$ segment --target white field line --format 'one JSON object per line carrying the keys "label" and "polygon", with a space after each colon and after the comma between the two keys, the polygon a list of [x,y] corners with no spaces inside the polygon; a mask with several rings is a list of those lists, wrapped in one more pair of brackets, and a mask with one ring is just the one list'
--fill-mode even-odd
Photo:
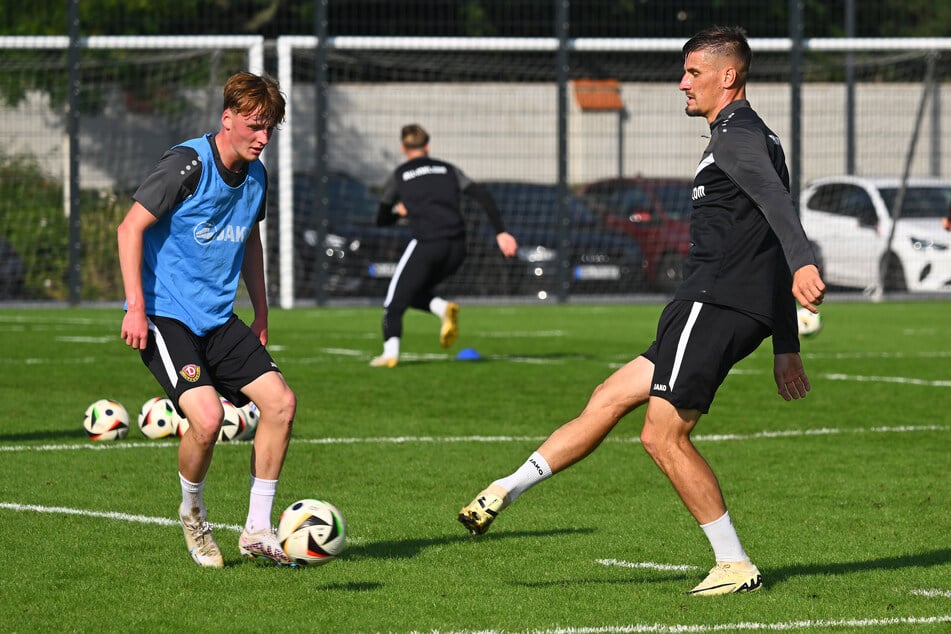
{"label": "white field line", "polygon": [[49,329],[61,330],[68,326],[99,326],[104,325],[113,326],[119,326],[121,322],[121,305],[117,305],[117,310],[115,314],[120,316],[113,319],[99,319],[68,317],[57,314],[54,320],[44,321],[33,315],[20,315],[0,314],[0,324],[21,324],[28,327],[32,330]]}
{"label": "white field line", "polygon": [[651,562],[631,562],[614,559],[599,559],[595,562],[607,567],[615,567],[656,570],[661,571],[692,571],[702,569],[698,566],[671,564],[663,564]]}
{"label": "white field line", "polygon": [[562,330],[539,330],[537,331],[493,331],[476,333],[481,337],[488,338],[507,339],[550,338],[562,337],[566,335],[566,332]]}
{"label": "white field line", "polygon": [[[933,425],[915,426],[887,426],[853,429],[820,428],[816,429],[767,431],[744,434],[698,434],[692,437],[695,442],[717,442],[799,437],[865,434],[912,433],[934,431],[946,432],[951,431],[951,426]],[[542,442],[547,436],[395,436],[391,437],[348,437],[299,439],[292,438],[291,443],[298,444],[335,445],[370,444],[451,444],[476,443]],[[178,440],[134,441],[118,441],[39,445],[0,445],[0,452],[70,451],[81,450],[103,451],[148,448],[166,448],[179,446]],[[609,437],[604,442],[623,443],[641,443],[638,437]],[[250,441],[219,443],[218,447],[247,446]]]}
{"label": "white field line", "polygon": [[[911,617],[887,619],[856,619],[810,620],[774,623],[754,622],[742,622],[730,624],[704,625],[682,625],[640,624],[592,627],[575,627],[525,631],[528,634],[597,634],[727,632],[754,631],[793,631],[799,629],[845,627],[852,628],[940,624],[951,623],[951,615],[924,617]],[[71,508],[0,502],[0,509],[22,512],[32,512],[70,515],[165,526],[178,526],[178,521],[168,518],[154,517],[116,512],[105,512]],[[600,559],[595,561],[601,565],[664,571],[692,571],[699,567],[688,565],[660,564],[652,562],[629,562],[613,559]],[[429,634],[512,634],[511,632],[490,630],[454,630],[450,631],[432,630]],[[926,596],[951,596],[949,592],[937,590],[916,590],[911,593]],[[240,532],[244,528],[239,525],[214,524],[214,528]]]}
{"label": "white field line", "polygon": [[414,631],[410,634],[673,634],[719,632],[764,631],[792,631],[804,629],[857,628],[905,627],[916,625],[934,625],[951,623],[951,615],[922,617],[805,620],[773,623],[763,622],[742,622],[727,624],[705,625],[683,624],[668,625],[662,624],[639,624],[587,627],[571,627],[548,629],[535,629],[519,631],[509,630],[432,630],[427,633]]}
{"label": "white field line", "polygon": [[911,592],[914,595],[928,597],[951,598],[951,590],[927,589],[918,589]]}
{"label": "white field line", "polygon": [[0,364],[13,365],[65,365],[94,364],[101,363],[101,360],[94,356],[86,356],[88,357],[54,359],[44,358],[8,359],[0,359]]}
{"label": "white field line", "polygon": [[[179,521],[172,518],[138,515],[119,512],[98,511],[65,507],[15,503],[11,502],[0,502],[0,510],[9,510],[19,512],[28,512],[78,516],[153,525],[181,527]],[[239,533],[245,528],[241,525],[224,524],[211,521],[213,528]],[[348,544],[357,545],[365,543],[365,539],[348,535]]]}
{"label": "white field line", "polygon": [[951,380],[927,380],[904,377],[870,376],[853,375],[836,373],[829,373],[825,374],[820,374],[820,377],[830,380],[842,381],[865,382],[888,383],[928,386],[931,387],[951,387]]}
{"label": "white field line", "polygon": [[54,337],[55,341],[67,343],[84,343],[103,344],[116,342],[117,337],[114,335],[110,335],[106,336],[58,336]]}
{"label": "white field line", "polygon": [[[816,377],[832,381],[849,381],[861,383],[885,383],[915,385],[934,387],[951,387],[951,380],[930,380],[898,376],[870,376],[839,373],[820,373],[812,377],[814,382]],[[730,375],[742,375],[753,376],[764,375],[769,372],[763,370],[744,368],[735,368],[730,370]]]}
{"label": "white field line", "polygon": [[946,358],[951,357],[951,351],[943,351],[933,350],[931,351],[905,352],[881,352],[869,351],[849,352],[827,353],[813,353],[801,352],[802,359],[831,359],[835,360],[852,359],[906,359],[929,358]]}
{"label": "white field line", "polygon": [[[0,509],[12,510],[22,512],[30,512],[72,515],[121,521],[136,523],[166,526],[179,526],[179,521],[170,518],[136,515],[118,512],[106,512],[72,508],[66,507],[44,506],[29,504],[22,504],[7,502],[0,502]],[[239,532],[243,531],[243,526],[213,523],[214,527]]]}

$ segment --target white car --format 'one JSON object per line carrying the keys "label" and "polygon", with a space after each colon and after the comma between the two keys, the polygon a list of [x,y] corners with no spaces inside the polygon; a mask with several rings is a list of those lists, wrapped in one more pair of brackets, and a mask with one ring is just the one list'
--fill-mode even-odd
{"label": "white car", "polygon": [[908,180],[899,217],[893,222],[892,211],[901,188],[901,178],[875,178],[851,176],[817,178],[805,187],[800,198],[801,221],[808,237],[818,248],[823,279],[829,285],[858,288],[871,292],[883,284],[883,291],[911,291],[926,292],[951,291],[951,234],[943,229],[941,221],[951,208],[951,181],[917,178]]}

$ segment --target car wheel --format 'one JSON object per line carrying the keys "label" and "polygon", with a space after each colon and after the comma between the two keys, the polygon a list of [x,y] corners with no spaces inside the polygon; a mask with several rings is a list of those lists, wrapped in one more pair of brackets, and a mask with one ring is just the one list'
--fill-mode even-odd
{"label": "car wheel", "polygon": [[682,281],[682,277],[683,257],[677,253],[666,253],[661,256],[655,271],[654,285],[655,289],[661,292],[668,293],[674,292]]}
{"label": "car wheel", "polygon": [[882,261],[883,273],[882,277],[885,292],[905,292],[907,288],[903,267],[897,256],[893,254],[889,254]]}

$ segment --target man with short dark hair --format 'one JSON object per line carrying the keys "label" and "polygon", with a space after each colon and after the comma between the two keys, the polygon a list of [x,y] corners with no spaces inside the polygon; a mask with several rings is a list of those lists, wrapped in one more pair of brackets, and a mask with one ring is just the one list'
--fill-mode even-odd
{"label": "man with short dark hair", "polygon": [[717,564],[689,594],[704,596],[759,590],[763,578],[745,552],[736,533],[715,474],[693,444],[690,435],[732,367],[771,336],[774,355],[774,379],[784,400],[803,398],[811,388],[799,355],[795,301],[815,313],[825,293],[813,252],[800,223],[789,192],[789,178],[780,141],[749,106],[745,89],[752,54],[742,29],[713,27],[695,35],[683,47],[684,70],[679,88],[686,95],[686,114],[707,119],[711,138],[695,173],[690,228],[691,246],[684,262],[684,280],[660,317],[655,340],[645,352],[616,371],[595,389],[581,415],[559,427],[517,471],[492,483],[459,512],[458,520],[474,535],[484,533],[498,514],[526,490],[583,459],[597,448],[621,418],[646,402],[647,406],[641,442],[707,536]]}

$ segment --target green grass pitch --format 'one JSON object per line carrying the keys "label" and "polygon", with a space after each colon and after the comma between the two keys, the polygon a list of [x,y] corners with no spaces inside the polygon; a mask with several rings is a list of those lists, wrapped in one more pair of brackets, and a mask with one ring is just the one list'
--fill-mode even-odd
{"label": "green grass pitch", "polygon": [[[522,496],[482,538],[469,537],[454,517],[485,484],[516,469],[551,431],[577,414],[598,382],[649,344],[662,305],[462,305],[460,339],[448,353],[438,346],[438,321],[429,314],[407,314],[401,364],[393,370],[367,367],[380,348],[379,308],[271,309],[269,347],[300,399],[293,438],[279,488],[275,514],[296,499],[321,496],[341,508],[348,525],[348,548],[338,560],[321,567],[283,570],[239,559],[236,539],[247,510],[250,443],[219,444],[206,485],[206,504],[227,564],[224,570],[200,570],[188,557],[177,518],[176,441],[148,441],[134,423],[140,405],[159,390],[137,355],[119,339],[121,308],[7,308],[0,310],[0,545],[0,630],[7,632],[561,632],[565,633],[778,631],[947,632],[951,626],[951,302],[851,303],[832,298],[823,306],[824,331],[803,343],[803,357],[814,388],[805,400],[787,403],[775,393],[769,342],[735,368],[695,432],[696,444],[717,473],[743,544],[764,574],[765,589],[755,594],[703,599],[684,595],[714,563],[705,537],[637,441],[644,411],[632,413],[591,457]],[[134,420],[128,438],[92,444],[81,430],[85,406],[100,397],[122,401]],[[456,360],[462,348],[478,350],[481,361]]]}

